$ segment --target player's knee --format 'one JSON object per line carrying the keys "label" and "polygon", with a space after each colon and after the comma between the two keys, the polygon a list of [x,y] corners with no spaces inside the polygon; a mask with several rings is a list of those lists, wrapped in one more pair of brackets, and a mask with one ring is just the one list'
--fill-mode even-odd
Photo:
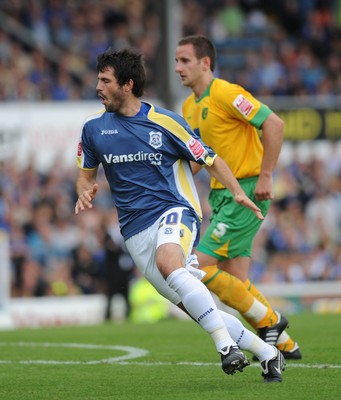
{"label": "player's knee", "polygon": [[164,244],[160,246],[157,250],[156,257],[156,261],[157,267],[162,275],[165,279],[176,269],[185,266],[185,259],[182,250],[180,246],[176,244],[171,243],[169,244]]}

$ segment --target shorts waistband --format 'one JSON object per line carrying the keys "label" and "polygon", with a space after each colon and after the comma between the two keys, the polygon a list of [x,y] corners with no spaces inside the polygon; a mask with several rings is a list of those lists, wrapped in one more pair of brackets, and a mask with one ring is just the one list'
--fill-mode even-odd
{"label": "shorts waistband", "polygon": [[250,182],[254,181],[258,179],[258,176],[251,176],[253,177],[249,177],[237,179],[239,183],[240,182],[247,182],[251,181]]}

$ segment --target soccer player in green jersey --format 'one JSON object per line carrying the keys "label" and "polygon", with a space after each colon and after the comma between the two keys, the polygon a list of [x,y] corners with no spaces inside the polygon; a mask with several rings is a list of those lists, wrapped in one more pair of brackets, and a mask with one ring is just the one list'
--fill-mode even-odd
{"label": "soccer player in green jersey", "polygon": [[[273,196],[272,185],[272,172],[277,162],[282,145],[284,125],[282,120],[271,110],[255,98],[241,86],[214,77],[216,50],[212,42],[202,35],[191,35],[180,40],[176,50],[176,71],[179,75],[183,85],[190,88],[192,92],[184,102],[182,111],[184,117],[191,127],[217,154],[224,159],[248,196],[259,206],[264,216],[267,214]],[[211,178],[211,189],[209,201],[212,211],[209,225],[196,250],[199,266],[207,273],[203,281],[211,291],[217,295],[223,303],[236,309],[255,328],[262,339],[277,346],[287,359],[298,359],[302,357],[298,346],[285,330],[289,322],[285,317],[273,309],[262,293],[261,294],[248,278],[251,259],[253,240],[262,223],[250,211],[234,203],[231,193],[215,178]],[[200,168],[193,165],[193,173],[197,173]],[[259,136],[258,129],[262,131],[262,141]]]}

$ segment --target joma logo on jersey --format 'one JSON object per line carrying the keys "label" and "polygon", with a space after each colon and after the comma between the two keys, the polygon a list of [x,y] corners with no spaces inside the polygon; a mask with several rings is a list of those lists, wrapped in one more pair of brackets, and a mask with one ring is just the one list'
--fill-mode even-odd
{"label": "joma logo on jersey", "polygon": [[157,132],[151,131],[149,132],[150,138],[149,143],[152,147],[156,149],[162,146],[162,136],[161,132]]}
{"label": "joma logo on jersey", "polygon": [[101,130],[101,135],[109,135],[118,134],[118,130],[116,129],[112,129],[114,130]]}
{"label": "joma logo on jersey", "polygon": [[236,99],[234,100],[233,104],[236,109],[242,114],[246,117],[247,116],[250,114],[254,107],[254,105],[247,99],[242,95],[238,95]]}

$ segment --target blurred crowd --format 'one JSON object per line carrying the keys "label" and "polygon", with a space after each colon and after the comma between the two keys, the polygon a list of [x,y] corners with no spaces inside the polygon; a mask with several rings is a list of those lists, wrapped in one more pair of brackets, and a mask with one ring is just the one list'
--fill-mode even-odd
{"label": "blurred crowd", "polygon": [[129,284],[132,278],[136,277],[135,267],[125,247],[118,225],[117,215],[113,207],[106,182],[101,175],[99,181],[102,190],[95,202],[96,206],[92,212],[87,212],[76,217],[74,211],[76,196],[75,189],[76,169],[65,170],[59,165],[44,174],[38,173],[35,168],[31,165],[22,170],[13,162],[1,162],[0,167],[0,229],[9,232],[11,268],[12,272],[11,293],[13,297],[50,296],[58,296],[101,293],[108,296],[107,318],[111,315],[111,298],[118,293],[123,296],[127,303],[127,313],[129,313]]}
{"label": "blurred crowd", "polygon": [[[13,272],[12,296],[30,296],[105,293],[128,295],[123,289],[136,274],[132,261],[127,253],[118,228],[117,217],[102,169],[98,180],[100,188],[93,210],[74,216],[74,207],[77,196],[75,192],[76,168],[63,170],[60,164],[45,174],[39,173],[31,166],[20,171],[14,163],[5,162],[0,165],[0,223],[10,234],[11,259]],[[341,279],[341,157],[336,152],[324,160],[314,156],[304,161],[296,157],[288,164],[280,163],[274,177],[275,200],[255,242],[252,275],[254,281],[263,283],[276,282],[299,282]],[[203,230],[208,222],[210,210],[207,201],[209,186],[207,173],[203,171],[195,178],[202,202],[204,217]]]}
{"label": "blurred crowd", "polygon": [[[0,162],[0,226],[10,233],[10,247],[12,274],[12,297],[104,293],[109,297],[118,292],[127,298],[127,287],[137,273],[122,241],[107,185],[101,173],[99,177],[100,190],[93,211],[74,216],[76,170],[57,165],[44,173],[35,169],[33,163],[21,170],[13,161]],[[1,0],[0,8],[0,101],[95,100],[96,55],[109,47],[134,46],[142,51],[146,59],[149,91],[157,95],[157,54],[162,42],[160,30],[160,3],[150,0]],[[182,35],[201,33],[211,36],[219,48],[218,73],[222,76],[240,83],[256,95],[333,95],[341,93],[341,1],[298,0],[269,2],[258,0],[183,0]],[[333,152],[325,160],[314,156],[305,161],[296,156],[288,163],[278,165],[274,178],[276,198],[255,243],[251,278],[256,282],[298,282],[341,279],[341,156]],[[209,188],[207,175],[203,173],[196,177],[204,213],[203,230],[207,223],[210,210],[206,201]]]}
{"label": "blurred crowd", "polygon": [[275,200],[270,207],[270,211],[256,239],[253,258],[252,279],[257,282],[267,283],[274,282],[286,282],[299,283],[308,281],[341,280],[341,159],[340,154],[335,147],[325,159],[313,155],[307,160],[303,161],[297,156],[288,165],[278,165],[274,177],[274,186]]}
{"label": "blurred crowd", "polygon": [[[148,85],[149,95],[158,97],[160,90],[157,79],[160,75],[160,55],[164,46],[161,27],[161,2],[148,0],[1,0],[0,8],[0,101],[71,100],[96,98],[95,90],[96,74],[94,70],[97,54],[110,47],[117,48],[127,45],[133,46],[141,50],[145,57],[148,74]],[[219,52],[217,71],[221,77],[238,82],[257,95],[301,95],[312,94],[333,95],[341,92],[341,77],[339,72],[341,68],[341,0],[280,0],[274,1],[250,0],[180,0],[183,10],[181,15],[182,35],[201,33],[208,35],[216,44]]]}

